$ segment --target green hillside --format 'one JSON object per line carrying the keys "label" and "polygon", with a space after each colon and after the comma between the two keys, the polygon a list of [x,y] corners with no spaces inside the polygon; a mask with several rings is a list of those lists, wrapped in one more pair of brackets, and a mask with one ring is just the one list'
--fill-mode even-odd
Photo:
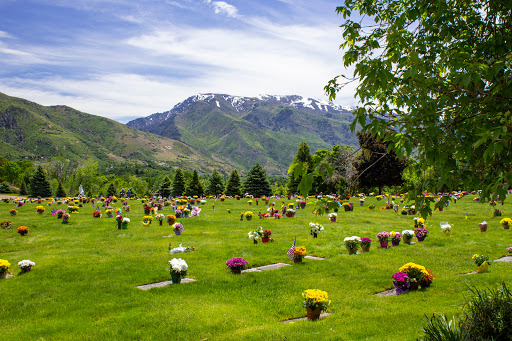
{"label": "green hillside", "polygon": [[84,113],[65,106],[42,106],[23,99],[11,97],[0,93],[0,151],[5,158],[12,159],[26,158],[33,160],[45,160],[55,157],[61,157],[82,163],[89,161],[96,161],[103,165],[107,165],[116,162],[155,162],[161,165],[178,166],[187,169],[196,168],[206,172],[214,168],[226,169],[226,166],[209,160],[192,148],[178,141],[166,138],[149,133],[138,131],[115,121],[102,117]]}

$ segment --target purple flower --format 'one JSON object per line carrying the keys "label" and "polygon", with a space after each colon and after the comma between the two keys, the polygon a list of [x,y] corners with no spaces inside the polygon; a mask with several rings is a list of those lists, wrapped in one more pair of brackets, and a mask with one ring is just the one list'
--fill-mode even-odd
{"label": "purple flower", "polygon": [[400,282],[405,282],[409,280],[409,278],[407,274],[403,272],[398,272],[394,274],[390,277],[395,281]]}
{"label": "purple flower", "polygon": [[237,257],[233,258],[232,258],[226,261],[226,265],[230,268],[234,268],[239,269],[243,268],[248,263],[245,259]]}
{"label": "purple flower", "polygon": [[371,243],[371,239],[369,238],[364,238],[366,237],[362,238],[361,239],[361,244],[364,245],[369,245]]}

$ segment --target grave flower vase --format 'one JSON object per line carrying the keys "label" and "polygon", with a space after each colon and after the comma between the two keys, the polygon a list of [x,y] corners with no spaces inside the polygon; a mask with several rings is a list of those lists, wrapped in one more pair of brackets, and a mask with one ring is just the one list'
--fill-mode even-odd
{"label": "grave flower vase", "polygon": [[270,239],[267,237],[262,237],[261,239],[262,243],[268,243]]}
{"label": "grave flower vase", "polygon": [[119,231],[122,227],[122,221],[118,220],[120,221],[117,221]]}
{"label": "grave flower vase", "polygon": [[6,279],[8,274],[8,271],[3,271],[5,272],[0,273],[0,279]]}
{"label": "grave flower vase", "polygon": [[509,229],[509,224],[507,223],[503,223],[502,225],[504,229]]}
{"label": "grave flower vase", "polygon": [[128,225],[128,223],[122,223],[121,225],[121,229],[127,229]]}
{"label": "grave flower vase", "polygon": [[159,226],[162,226],[163,222],[163,220],[159,220]]}
{"label": "grave flower vase", "polygon": [[315,231],[313,234],[313,238],[317,238],[318,235]]}
{"label": "grave flower vase", "polygon": [[321,313],[321,309],[320,307],[312,309],[313,308],[307,307],[306,306],[307,315],[307,319],[312,321],[314,320],[318,320],[320,317]]}
{"label": "grave flower vase", "polygon": [[179,230],[174,230],[175,235],[181,235],[181,231]]}
{"label": "grave flower vase", "polygon": [[486,232],[487,230],[487,224],[480,223],[479,225],[481,233],[482,232]]}
{"label": "grave flower vase", "polygon": [[357,247],[355,247],[351,248],[347,247],[348,253],[349,255],[353,254],[357,254]]}
{"label": "grave flower vase", "polygon": [[412,237],[408,236],[410,237],[404,235],[403,240],[405,244],[411,244],[412,240]]}
{"label": "grave flower vase", "polygon": [[426,236],[419,236],[418,234],[417,238],[418,242],[420,242],[424,241],[424,240]]}
{"label": "grave flower vase", "polygon": [[302,257],[298,258],[294,258],[294,264],[302,263]]}
{"label": "grave flower vase", "polygon": [[234,274],[241,274],[242,269],[240,268],[230,268],[231,272]]}
{"label": "grave flower vase", "polygon": [[364,201],[360,201],[360,205],[361,207],[364,206]]}
{"label": "grave flower vase", "polygon": [[445,231],[444,232],[445,237],[446,236],[450,236],[451,235],[451,231],[447,231],[449,230]]}
{"label": "grave flower vase", "polygon": [[486,262],[482,263],[479,267],[477,264],[477,273],[481,273],[489,271],[488,270],[488,266],[490,265]]}
{"label": "grave flower vase", "polygon": [[419,283],[415,280],[413,281],[411,281],[410,284],[409,290],[418,290],[419,286]]}
{"label": "grave flower vase", "polygon": [[336,222],[337,218],[335,217],[331,218],[330,219],[331,222]]}
{"label": "grave flower vase", "polygon": [[171,275],[172,283],[175,284],[180,284],[181,282],[182,276],[178,273],[172,272],[171,270]]}
{"label": "grave flower vase", "polygon": [[370,245],[361,245],[362,252],[369,252],[370,248]]}
{"label": "grave flower vase", "polygon": [[399,246],[400,242],[400,240],[396,241],[393,241],[392,239],[392,246],[395,246],[393,247],[398,246]]}
{"label": "grave flower vase", "polygon": [[388,248],[388,241],[380,241],[380,247],[383,248]]}

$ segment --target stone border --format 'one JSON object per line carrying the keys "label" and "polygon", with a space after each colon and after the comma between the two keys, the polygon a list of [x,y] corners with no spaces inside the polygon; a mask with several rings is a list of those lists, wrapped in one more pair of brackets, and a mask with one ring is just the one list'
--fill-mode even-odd
{"label": "stone border", "polygon": [[512,256],[510,256],[506,255],[494,260],[494,262],[501,262],[512,263]]}
{"label": "stone border", "polygon": [[277,269],[281,268],[285,266],[289,266],[291,264],[281,263],[276,263],[274,264],[273,264],[257,267],[244,270],[242,270],[242,273],[257,272],[265,271],[270,270]]}
{"label": "stone border", "polygon": [[[154,288],[159,288],[171,285],[173,284],[171,280],[169,281],[159,282],[142,285],[135,287],[141,290],[148,290]],[[189,278],[184,278],[181,280],[181,284],[185,284],[196,281],[195,279]]]}
{"label": "stone border", "polygon": [[[293,323],[295,322],[308,320],[307,317],[299,317],[301,318],[296,318],[283,321],[280,321],[280,323]],[[321,319],[325,318],[331,314],[329,313],[321,313],[319,319]]]}
{"label": "stone border", "polygon": [[306,259],[315,260],[325,260],[326,258],[314,256],[310,256],[308,255],[303,257]]}
{"label": "stone border", "polygon": [[475,271],[471,271],[473,272],[463,273],[460,275],[471,275],[479,273]]}

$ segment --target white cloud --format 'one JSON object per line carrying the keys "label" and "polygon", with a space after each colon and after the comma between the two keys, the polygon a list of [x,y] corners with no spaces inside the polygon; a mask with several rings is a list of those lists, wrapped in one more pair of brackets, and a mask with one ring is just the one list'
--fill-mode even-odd
{"label": "white cloud", "polygon": [[237,17],[238,15],[238,11],[236,7],[227,3],[223,1],[213,1],[212,3],[215,9],[215,14],[221,14],[219,13],[225,14],[230,17]]}

